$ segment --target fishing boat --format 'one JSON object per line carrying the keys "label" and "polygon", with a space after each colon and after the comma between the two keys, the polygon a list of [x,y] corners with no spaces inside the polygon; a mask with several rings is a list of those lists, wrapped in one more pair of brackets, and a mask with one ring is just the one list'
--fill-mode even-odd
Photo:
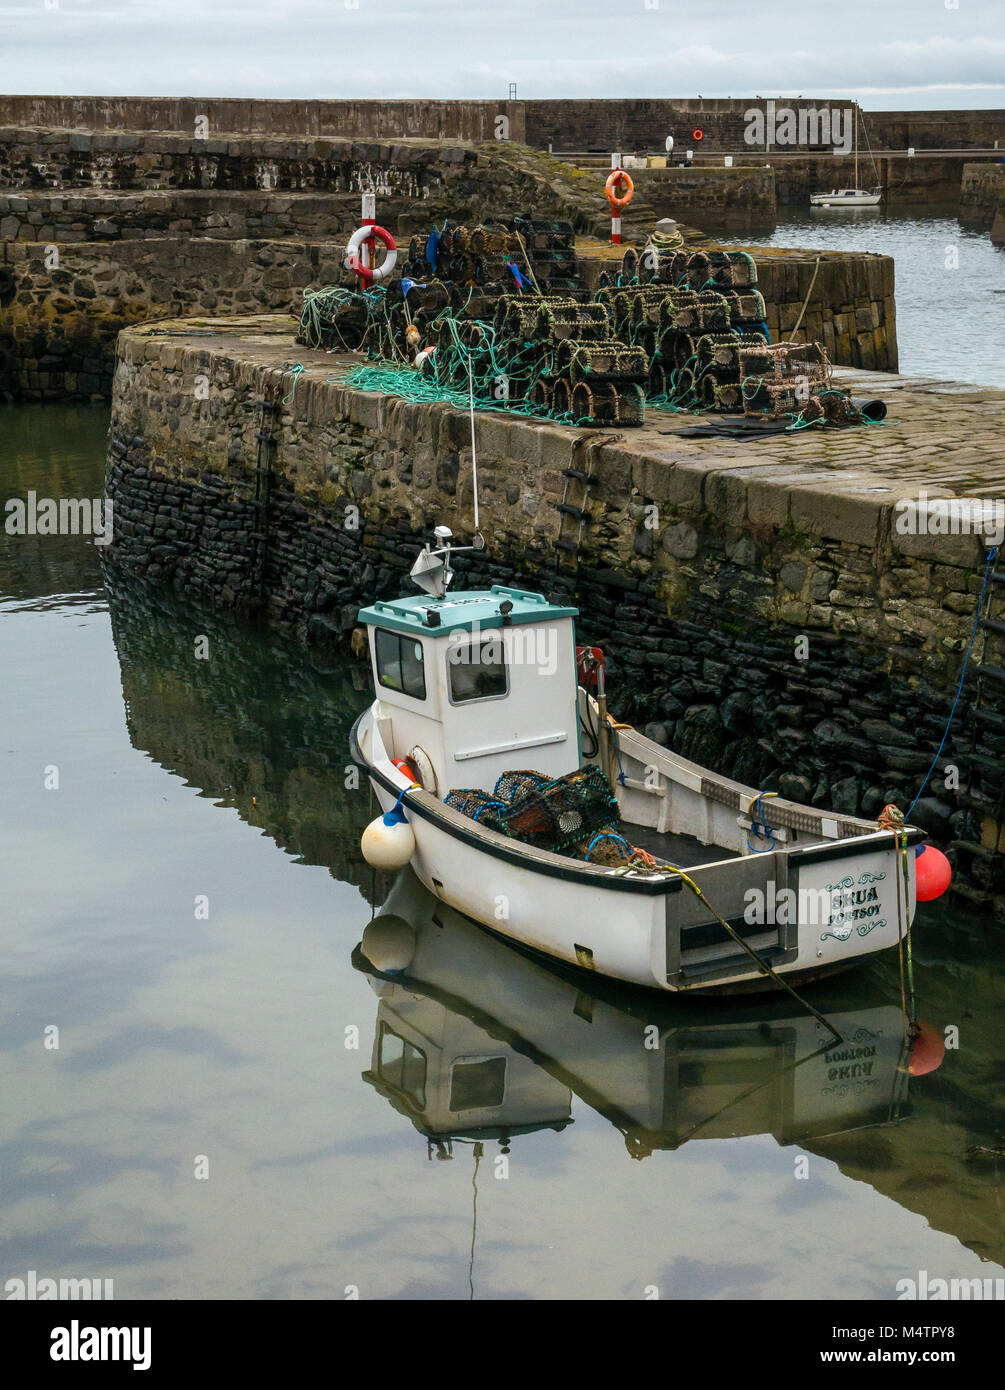
{"label": "fishing boat", "polygon": [[[880,204],[882,196],[881,189],[864,190],[859,185],[859,145],[858,140],[859,108],[855,105],[854,134],[854,187],[837,189],[810,195],[810,207],[837,208],[851,208],[874,207]],[[873,158],[874,176],[878,177],[878,172]]]}
{"label": "fishing boat", "polygon": [[780,987],[845,968],[901,941],[914,916],[920,851],[946,863],[917,828],[879,823],[769,795],[699,765],[612,719],[607,710],[602,654],[575,644],[576,608],[555,604],[539,593],[503,586],[451,592],[451,532],[440,526],[413,566],[412,577],[423,592],[362,608],[376,697],[352,727],[351,758],[369,779],[382,812],[363,834],[363,855],[380,869],[399,871],[407,863],[434,897],[518,944],[611,978],[670,992]]}

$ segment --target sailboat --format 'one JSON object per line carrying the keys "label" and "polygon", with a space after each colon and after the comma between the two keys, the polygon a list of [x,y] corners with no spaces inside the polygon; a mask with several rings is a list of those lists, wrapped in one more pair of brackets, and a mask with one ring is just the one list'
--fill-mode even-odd
{"label": "sailboat", "polygon": [[855,208],[879,206],[882,196],[882,191],[877,189],[870,191],[862,189],[859,184],[858,121],[859,109],[856,103],[855,110],[854,147],[854,169],[855,187],[849,188],[833,189],[829,192],[810,194],[810,203],[812,207],[851,207]]}

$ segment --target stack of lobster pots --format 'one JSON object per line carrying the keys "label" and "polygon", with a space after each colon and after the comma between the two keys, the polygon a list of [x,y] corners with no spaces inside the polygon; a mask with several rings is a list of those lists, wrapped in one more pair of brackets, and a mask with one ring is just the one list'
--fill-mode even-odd
{"label": "stack of lobster pots", "polygon": [[408,292],[408,314],[421,334],[436,333],[439,361],[427,355],[419,365],[451,386],[466,385],[466,364],[455,356],[445,369],[443,348],[448,331],[468,351],[476,381],[500,399],[537,413],[568,417],[577,423],[642,424],[649,365],[644,351],[616,336],[607,306],[590,302],[590,293],[579,272],[571,223],[546,222],[523,215],[504,226],[447,227],[435,241],[413,238],[402,276],[417,282]]}
{"label": "stack of lobster pots", "polygon": [[649,362],[644,351],[617,338],[606,305],[548,296],[535,301],[523,296],[504,296],[497,303],[494,320],[497,338],[517,348],[512,359],[518,371],[525,361],[532,369],[517,382],[526,403],[537,412],[570,417],[577,422],[633,425],[642,424]]}
{"label": "stack of lobster pots", "polygon": [[644,350],[648,360],[647,395],[685,403],[695,408],[731,412],[744,411],[742,350],[768,345],[764,299],[756,288],[757,275],[754,260],[744,252],[666,250],[651,244],[640,252],[629,248],[616,278],[602,275],[598,300],[608,307],[616,336]]}
{"label": "stack of lobster pots", "polygon": [[771,419],[792,418],[798,426],[815,422],[856,423],[861,417],[845,393],[832,388],[830,364],[820,344],[771,345],[754,261],[745,251],[687,251],[658,236],[641,250],[627,249],[618,271],[602,273],[599,291],[592,297],[579,272],[571,224],[522,216],[503,224],[450,227],[413,239],[400,277],[380,287],[380,295],[331,291],[331,308],[317,315],[324,346],[355,350],[417,368],[443,386],[474,389],[479,399],[578,424],[641,425],[647,399],[655,406],[685,411],[708,410]]}

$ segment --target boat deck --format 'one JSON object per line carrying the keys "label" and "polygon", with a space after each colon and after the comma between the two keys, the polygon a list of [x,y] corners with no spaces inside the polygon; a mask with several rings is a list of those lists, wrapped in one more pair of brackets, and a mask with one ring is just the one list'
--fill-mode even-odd
{"label": "boat deck", "polygon": [[661,833],[653,828],[634,825],[626,822],[621,825],[621,832],[629,842],[662,860],[684,869],[695,868],[703,864],[741,857],[738,852],[703,843],[688,835],[672,833]]}

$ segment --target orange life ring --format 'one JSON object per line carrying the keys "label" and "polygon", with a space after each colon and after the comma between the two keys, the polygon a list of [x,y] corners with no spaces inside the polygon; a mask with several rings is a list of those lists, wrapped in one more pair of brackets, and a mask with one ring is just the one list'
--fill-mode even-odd
{"label": "orange life ring", "polygon": [[704,133],[703,128],[697,127],[692,130],[692,139],[696,142],[701,142],[704,138]]}
{"label": "orange life ring", "polygon": [[[627,205],[631,201],[634,190],[633,182],[627,172],[619,168],[611,171],[605,186],[606,195],[611,205],[612,210],[619,210]],[[625,186],[627,192],[622,196],[617,196],[614,191],[614,186],[620,182]]]}

